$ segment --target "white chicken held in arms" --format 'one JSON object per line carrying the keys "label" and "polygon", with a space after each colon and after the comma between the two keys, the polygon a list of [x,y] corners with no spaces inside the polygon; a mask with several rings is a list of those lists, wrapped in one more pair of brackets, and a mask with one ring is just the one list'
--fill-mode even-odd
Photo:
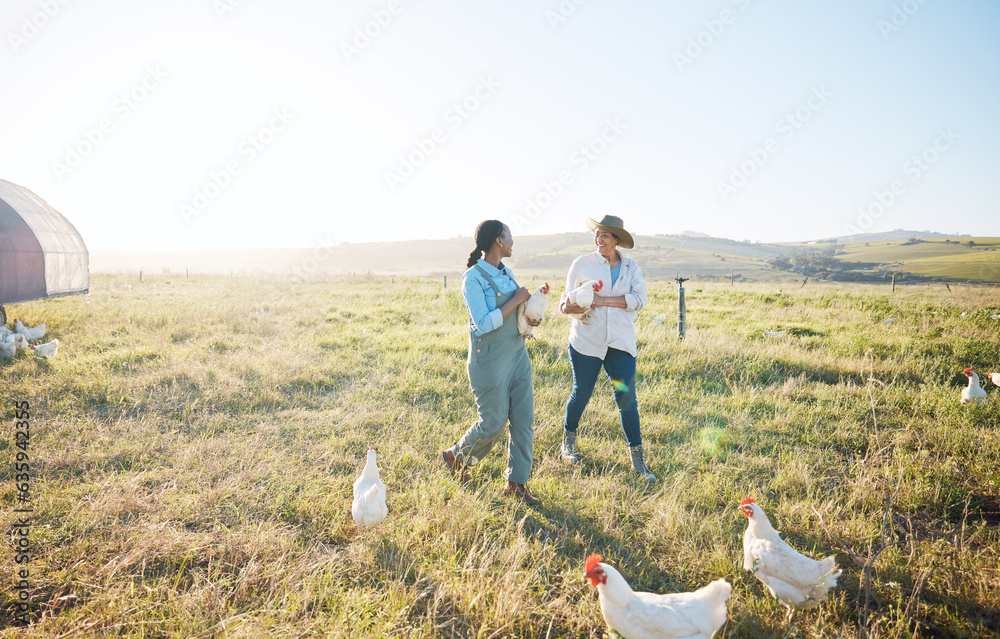
{"label": "white chicken held in arms", "polygon": [[970,368],[966,368],[963,373],[969,378],[968,386],[962,390],[961,397],[961,403],[969,403],[967,402],[978,403],[983,402],[987,397],[985,390],[981,388],[979,376]]}
{"label": "white chicken held in arms", "polygon": [[353,489],[352,515],[355,522],[359,527],[372,527],[380,523],[387,516],[386,493],[385,485],[380,477],[376,462],[376,451],[370,447],[367,454],[367,462],[360,476],[354,484]]}
{"label": "white chicken held in arms", "polygon": [[574,289],[570,290],[567,294],[567,301],[588,310],[583,313],[567,314],[569,316],[579,321],[581,321],[587,317],[590,308],[593,304],[596,292],[602,291],[603,285],[603,280],[587,280]]}
{"label": "white chicken held in arms", "polygon": [[833,555],[817,561],[799,553],[780,537],[765,514],[752,498],[747,497],[740,502],[739,511],[748,518],[748,526],[744,536],[744,569],[752,572],[788,610],[786,620],[790,622],[797,611],[816,607],[825,599],[829,589],[834,587],[842,571],[838,570]]}
{"label": "white chicken held in arms", "polygon": [[541,286],[532,294],[528,300],[517,306],[517,323],[519,334],[526,339],[534,339],[533,328],[527,321],[529,319],[540,322],[544,319],[544,315],[547,303],[547,296],[549,292],[549,285],[546,283]]}
{"label": "white chicken held in arms", "polygon": [[39,345],[30,345],[31,350],[33,351],[36,357],[51,357],[56,355],[59,343],[59,339],[55,338],[48,343]]}
{"label": "white chicken held in arms", "polygon": [[725,624],[728,612],[726,603],[732,593],[731,585],[723,579],[719,579],[696,591],[687,593],[658,594],[645,592],[634,592],[620,573],[614,568],[601,562],[602,556],[593,553],[587,560],[585,576],[598,590],[601,612],[609,628],[627,639],[709,639]]}

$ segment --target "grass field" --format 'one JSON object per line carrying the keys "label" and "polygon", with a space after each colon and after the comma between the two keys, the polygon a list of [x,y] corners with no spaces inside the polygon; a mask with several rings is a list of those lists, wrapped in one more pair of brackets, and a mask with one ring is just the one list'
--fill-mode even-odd
{"label": "grass field", "polygon": [[[676,285],[651,283],[650,306],[639,315],[639,405],[649,462],[661,481],[651,487],[632,477],[610,390],[596,392],[580,429],[581,467],[560,464],[561,416],[572,380],[565,348],[569,322],[552,311],[530,344],[536,401],[535,465],[530,486],[545,502],[532,509],[499,495],[505,452],[499,448],[474,470],[472,485],[461,487],[450,477],[439,456],[476,418],[465,370],[467,317],[456,284],[443,291],[440,279],[334,278],[317,281],[218,277],[129,279],[96,275],[90,295],[9,306],[8,313],[30,325],[45,322],[61,348],[50,362],[24,354],[0,364],[5,429],[0,444],[0,523],[5,533],[0,559],[0,628],[4,637],[600,637],[606,634],[595,590],[581,579],[586,555],[597,551],[639,590],[666,592],[694,589],[722,576],[733,584],[729,620],[719,637],[1000,637],[1000,394],[993,385],[983,406],[959,405],[964,369],[1000,370],[1000,300],[994,287],[882,287],[812,285],[779,294],[776,286],[701,284],[688,288],[688,339],[676,340]],[[740,564],[745,520],[735,508],[745,495],[753,496],[789,542],[813,556],[835,554],[844,574],[824,605],[783,627],[784,610]],[[14,401],[30,403],[31,520],[28,594],[36,622],[16,628],[15,507]],[[359,533],[350,518],[351,488],[370,444],[377,448],[391,512],[382,526]],[[784,329],[784,337],[767,338],[761,330]]]}
{"label": "grass field", "polygon": [[[876,262],[894,265],[898,270],[926,276],[960,280],[973,280],[987,282],[1000,282],[1000,237],[955,237],[927,239],[915,244],[906,244],[907,240],[897,240],[877,242],[858,242],[846,244],[840,259],[861,262]],[[974,246],[968,246],[967,242],[973,242]]]}

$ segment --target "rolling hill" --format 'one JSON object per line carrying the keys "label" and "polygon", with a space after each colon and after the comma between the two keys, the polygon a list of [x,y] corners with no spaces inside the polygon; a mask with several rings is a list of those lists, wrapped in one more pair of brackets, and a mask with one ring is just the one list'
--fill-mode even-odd
{"label": "rolling hill", "polygon": [[[791,281],[807,276],[817,279],[880,280],[894,272],[912,274],[911,279],[930,278],[1000,282],[1000,238],[940,237],[882,240],[868,239],[851,243],[821,242],[777,244],[683,235],[636,236],[637,247],[627,253],[640,262],[647,277],[652,280],[673,279],[676,275],[704,280]],[[343,243],[331,246],[301,249],[226,250],[161,253],[92,251],[91,271],[97,273],[134,273],[183,275],[188,272],[245,275],[282,275],[301,279],[338,274],[364,274],[443,277],[460,277],[473,243],[469,236],[448,239],[373,243]],[[514,255],[509,264],[523,279],[561,279],[574,258],[594,249],[588,232],[517,237]],[[790,263],[787,271],[774,267],[784,258],[801,261],[809,254],[829,256],[839,262],[833,269],[814,271]]]}

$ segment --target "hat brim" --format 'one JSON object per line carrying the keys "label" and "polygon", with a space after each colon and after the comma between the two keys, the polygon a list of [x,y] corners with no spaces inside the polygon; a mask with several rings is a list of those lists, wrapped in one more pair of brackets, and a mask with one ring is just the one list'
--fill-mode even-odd
{"label": "hat brim", "polygon": [[619,238],[619,243],[618,247],[628,249],[634,248],[634,241],[630,233],[623,228],[614,226],[604,225],[590,218],[586,218],[589,230],[594,231],[597,227],[612,233]]}

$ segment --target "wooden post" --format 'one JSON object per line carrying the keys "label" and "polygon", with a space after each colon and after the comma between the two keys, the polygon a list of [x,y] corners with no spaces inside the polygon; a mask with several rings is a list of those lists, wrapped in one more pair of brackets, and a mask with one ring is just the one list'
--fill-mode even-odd
{"label": "wooden post", "polygon": [[142,282],[143,272],[143,270],[140,266],[139,280],[140,284]]}
{"label": "wooden post", "polygon": [[445,274],[443,277],[443,289],[446,290],[447,290],[447,277]]}
{"label": "wooden post", "polygon": [[891,292],[894,293],[895,285],[895,278],[896,274],[894,273],[893,272],[891,283]]}
{"label": "wooden post", "polygon": [[734,284],[734,272],[735,271],[731,270],[731,286],[735,285]]}

